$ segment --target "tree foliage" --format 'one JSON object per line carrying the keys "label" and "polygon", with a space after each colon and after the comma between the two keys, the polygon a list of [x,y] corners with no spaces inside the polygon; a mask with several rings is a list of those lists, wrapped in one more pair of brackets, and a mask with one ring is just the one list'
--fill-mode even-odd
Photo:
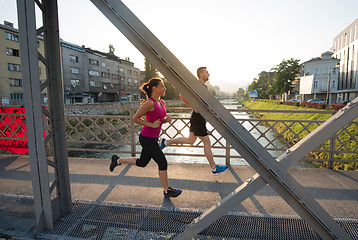
{"label": "tree foliage", "polygon": [[177,89],[165,78],[162,78],[165,86],[167,90],[166,91],[165,96],[161,97],[164,99],[169,100],[179,99],[179,93]]}
{"label": "tree foliage", "polygon": [[291,58],[290,60],[283,60],[279,65],[272,69],[275,73],[275,82],[274,87],[277,95],[278,94],[282,94],[292,90],[293,88],[292,83],[296,77],[299,72],[299,61],[301,60]]}
{"label": "tree foliage", "polygon": [[109,54],[110,54],[114,55],[115,49],[113,45],[111,44],[109,44]]}
{"label": "tree foliage", "polygon": [[276,95],[280,95],[289,91],[292,91],[293,88],[292,83],[296,77],[299,72],[299,61],[301,60],[291,58],[290,60],[283,60],[280,64],[273,68],[272,68],[270,72],[263,71],[259,74],[257,78],[255,78],[248,88],[249,91],[258,91],[258,98],[265,99],[274,99]]}
{"label": "tree foliage", "polygon": [[147,58],[145,58],[144,63],[145,67],[144,65],[145,73],[145,77],[144,81],[146,82],[150,79],[154,77],[158,77],[158,70],[151,64]]}
{"label": "tree foliage", "polygon": [[[165,86],[167,88],[165,96],[163,96],[163,99],[169,100],[170,99],[179,99],[179,94],[178,90],[167,80],[168,79],[162,78]],[[159,77],[158,72],[158,70],[149,62],[147,58],[145,58],[145,67],[144,65],[145,71],[145,82],[154,77]]]}
{"label": "tree foliage", "polygon": [[274,83],[274,73],[272,72],[268,72],[262,71],[258,76],[258,78],[255,78],[248,88],[249,91],[257,91],[258,93],[258,98],[263,99],[268,99],[272,98],[275,94]]}
{"label": "tree foliage", "polygon": [[239,88],[236,94],[238,96],[236,97],[240,99],[245,98],[245,90],[243,88]]}

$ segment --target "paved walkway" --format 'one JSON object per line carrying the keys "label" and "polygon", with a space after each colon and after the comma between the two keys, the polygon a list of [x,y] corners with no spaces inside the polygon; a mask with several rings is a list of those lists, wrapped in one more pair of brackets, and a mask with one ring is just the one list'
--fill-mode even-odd
{"label": "paved walkway", "polygon": [[[88,159],[70,158],[69,163],[72,200],[82,200],[125,205],[173,208],[196,210],[206,210],[214,205],[256,173],[250,166],[231,166],[226,172],[216,176],[212,175],[207,164],[186,164],[170,163],[168,169],[170,186],[182,189],[183,193],[178,198],[164,199],[162,189],[158,176],[156,163],[152,162],[145,168],[139,168],[134,166],[124,165],[119,166],[111,173],[108,169],[110,160],[106,159]],[[296,179],[321,205],[333,218],[358,218],[358,171],[336,171],[324,169],[295,168],[288,170]],[[32,189],[29,159],[25,156],[0,155],[0,193],[5,194],[32,196]],[[298,216],[285,201],[272,190],[270,186],[265,186],[231,211],[235,212],[279,216]],[[50,177],[52,180],[54,175],[50,173]]]}

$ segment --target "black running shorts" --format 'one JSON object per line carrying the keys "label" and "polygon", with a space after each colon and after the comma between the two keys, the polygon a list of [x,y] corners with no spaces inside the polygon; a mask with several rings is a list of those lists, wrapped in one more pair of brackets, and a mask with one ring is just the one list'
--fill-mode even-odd
{"label": "black running shorts", "polygon": [[208,134],[208,132],[206,126],[206,121],[204,117],[199,113],[197,113],[193,111],[190,118],[190,132],[193,132],[195,136],[207,136]]}

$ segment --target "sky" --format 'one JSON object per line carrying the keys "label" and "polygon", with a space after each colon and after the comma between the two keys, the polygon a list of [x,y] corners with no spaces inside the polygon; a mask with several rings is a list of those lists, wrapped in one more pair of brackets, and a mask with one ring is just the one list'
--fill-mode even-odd
{"label": "sky", "polygon": [[[269,71],[283,60],[294,58],[303,62],[319,56],[323,53],[331,49],[335,37],[358,18],[358,0],[353,0],[219,0],[121,0],[173,54],[196,76],[196,68],[206,66],[210,74],[210,84],[219,86],[221,90],[229,92],[237,91],[239,87],[244,88],[256,78],[261,71]],[[129,57],[137,68],[144,70],[144,57],[109,21],[89,0],[58,0],[60,37],[65,41],[78,45],[82,45],[99,51],[108,52],[108,47],[111,43],[115,49],[115,54],[121,58]],[[18,29],[17,19],[16,0],[0,0],[0,22],[9,21]],[[37,25],[41,27],[41,21],[39,17]]]}

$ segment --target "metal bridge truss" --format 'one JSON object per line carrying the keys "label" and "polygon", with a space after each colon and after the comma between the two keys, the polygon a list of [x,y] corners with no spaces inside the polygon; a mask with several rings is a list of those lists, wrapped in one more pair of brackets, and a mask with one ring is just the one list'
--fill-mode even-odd
{"label": "metal bridge truss", "polygon": [[[64,112],[61,65],[57,2],[56,0],[37,0],[33,1],[29,0],[17,0],[21,60],[25,111],[30,162],[30,166],[32,175],[32,184],[34,195],[34,200],[37,223],[34,233],[35,235],[44,230],[53,228],[53,222],[68,213],[72,211],[67,151],[64,120]],[[42,14],[42,19],[43,25],[36,30],[35,10],[35,3]],[[44,55],[38,51],[37,36],[43,37],[45,46]],[[46,70],[46,79],[41,81],[39,77],[39,67]],[[47,94],[49,101],[46,107],[42,106],[41,96]],[[54,171],[55,180],[50,185],[49,176],[49,167],[51,167],[50,171]],[[51,159],[46,155],[48,150],[52,156]]]}
{"label": "metal bridge truss", "polygon": [[[322,239],[352,239],[322,207],[303,188],[288,172],[287,168],[293,163],[299,160],[333,135],[341,128],[357,117],[358,107],[358,98],[352,102],[277,159],[273,157],[253,137],[185,67],[144,25],[120,0],[90,0],[123,34],[192,104],[233,147],[258,173],[225,198],[192,222],[185,231],[180,234],[176,239],[190,239],[263,186],[268,184],[316,231]],[[55,53],[48,52],[49,78],[48,86],[57,87],[53,93],[50,88],[51,97],[50,105],[51,110],[55,110],[51,106],[60,106],[56,113],[52,113],[52,121],[63,123],[63,102],[61,102],[62,86],[61,78],[56,0],[49,0],[42,4],[35,0],[37,4],[41,6],[45,17],[53,21],[45,21],[45,26],[37,31],[54,37],[45,38],[45,42],[50,45]],[[19,8],[19,27],[24,28],[29,27],[28,31],[20,30],[20,37],[21,41],[28,36],[27,43],[21,43],[22,56],[35,49],[36,38],[33,14],[28,20],[23,17],[32,14],[32,8],[26,8],[30,1],[18,0]],[[65,197],[65,209],[70,211],[70,201],[67,160],[63,125],[59,124],[58,128],[53,128],[61,137],[62,149],[54,147],[55,164],[61,164],[64,169],[64,175],[58,175],[57,183],[67,189],[68,195],[59,197]],[[30,153],[30,157],[37,162],[36,168],[32,167],[33,182],[43,181],[45,186],[48,180],[47,168],[37,166],[44,164],[44,144],[40,144],[41,150],[29,145],[30,152],[39,151],[43,155]],[[28,67],[29,75],[34,70],[33,76],[36,81],[32,81],[28,86],[34,88],[33,93],[39,93],[40,86],[36,67],[30,68],[30,64],[37,65],[37,53],[31,53],[32,59],[24,59],[23,66]],[[37,98],[30,101],[33,105],[27,106],[27,117],[42,118],[41,103]],[[28,122],[31,129],[37,127],[36,138],[32,138],[35,133],[28,134],[29,140],[34,140],[33,144],[43,142],[42,125],[30,118]],[[34,191],[34,196],[48,203],[50,196],[47,189],[37,187]],[[52,227],[50,212],[51,205],[47,204],[41,208],[43,212],[47,212],[49,216],[45,218],[47,229]],[[43,219],[42,214],[36,215],[38,219]],[[55,154],[62,154],[60,158]],[[31,94],[30,90],[24,93]],[[52,6],[44,6],[48,4]]]}

